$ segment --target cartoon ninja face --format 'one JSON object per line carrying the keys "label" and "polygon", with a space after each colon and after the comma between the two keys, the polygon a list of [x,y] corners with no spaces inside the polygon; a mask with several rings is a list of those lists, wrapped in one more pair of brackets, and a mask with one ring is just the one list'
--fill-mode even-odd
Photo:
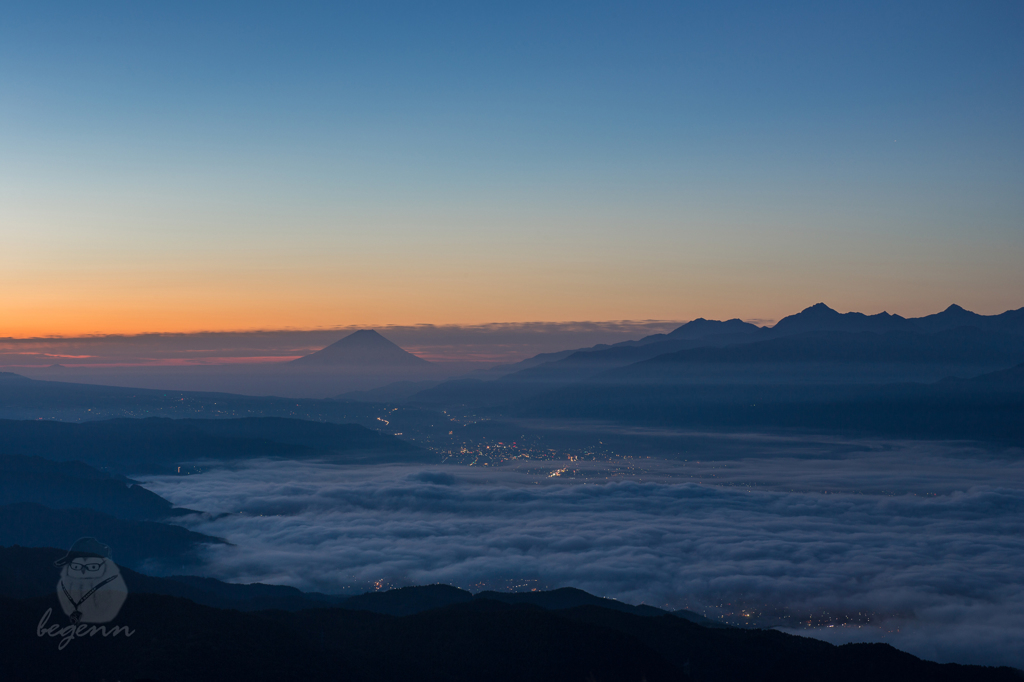
{"label": "cartoon ninja face", "polygon": [[68,575],[81,579],[95,579],[104,577],[107,573],[108,563],[106,559],[98,557],[85,557],[76,559],[67,564],[67,569]]}

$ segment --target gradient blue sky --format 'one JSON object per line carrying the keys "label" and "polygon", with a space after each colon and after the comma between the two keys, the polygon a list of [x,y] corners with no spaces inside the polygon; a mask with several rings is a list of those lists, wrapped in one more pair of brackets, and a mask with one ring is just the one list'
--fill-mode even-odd
{"label": "gradient blue sky", "polygon": [[1024,2],[835,3],[184,3],[5,3],[0,29],[0,336],[401,324],[734,317],[776,319],[822,299],[840,310],[926,315],[954,302],[987,314],[1024,304]]}

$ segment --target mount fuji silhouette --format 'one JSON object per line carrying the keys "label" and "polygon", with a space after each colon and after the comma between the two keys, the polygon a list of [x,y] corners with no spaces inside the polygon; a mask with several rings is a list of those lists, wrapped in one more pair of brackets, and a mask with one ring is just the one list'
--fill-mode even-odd
{"label": "mount fuji silhouette", "polygon": [[295,365],[322,366],[363,366],[409,368],[424,368],[432,364],[406,351],[373,330],[359,330],[320,350],[295,360],[289,363]]}

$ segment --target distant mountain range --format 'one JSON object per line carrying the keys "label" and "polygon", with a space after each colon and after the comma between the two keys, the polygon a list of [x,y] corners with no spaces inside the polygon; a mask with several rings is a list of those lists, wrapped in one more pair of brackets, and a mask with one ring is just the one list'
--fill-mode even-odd
{"label": "distant mountain range", "polygon": [[970,439],[1024,445],[1024,384],[1019,367],[1024,360],[1024,308],[986,317],[953,305],[936,315],[910,319],[888,314],[839,313],[820,303],[764,329],[736,320],[721,322],[696,319],[670,333],[619,344],[545,356],[546,362],[521,362],[518,370],[490,380],[470,377],[443,382],[408,397],[405,403],[481,413],[495,420],[505,418],[596,420],[609,423],[723,431],[784,430],[901,437]]}
{"label": "distant mountain range", "polygon": [[[648,336],[635,341],[626,341],[614,345],[539,355],[535,358],[551,363],[569,357],[574,353],[600,352],[612,348],[643,346],[668,341],[701,341],[703,345],[720,345],[813,332],[864,332],[881,333],[893,331],[932,333],[964,327],[973,327],[981,330],[1024,335],[1024,308],[989,316],[979,315],[954,304],[939,313],[919,318],[905,318],[885,312],[870,316],[858,312],[840,313],[822,302],[780,320],[773,326],[760,327],[737,319],[722,321],[699,318],[684,324],[669,333]],[[532,358],[508,367],[523,369],[541,364]]]}
{"label": "distant mountain range", "polygon": [[[0,372],[0,419],[81,422],[120,418],[145,418],[150,417],[218,419],[264,417],[273,417],[335,423],[356,423],[368,428],[393,433],[401,428],[389,428],[381,417],[392,415],[386,421],[394,420],[394,414],[378,405],[347,402],[321,398],[286,398],[274,396],[255,396],[216,392],[161,390],[31,379],[11,372]],[[401,408],[401,414],[415,414],[418,421],[428,424],[437,419],[434,415],[415,408]]]}
{"label": "distant mountain range", "polygon": [[359,366],[383,368],[429,368],[432,364],[404,350],[373,330],[359,330],[320,350],[292,361],[291,366]]}
{"label": "distant mountain range", "polygon": [[[94,420],[115,416],[221,417],[272,416],[334,422],[356,422],[370,429],[431,442],[433,435],[449,435],[452,410],[485,417],[569,418],[721,429],[784,428],[883,434],[920,438],[958,437],[1007,442],[1019,438],[1015,373],[968,381],[1024,363],[1024,309],[984,317],[953,305],[936,315],[907,319],[894,315],[841,314],[820,303],[765,329],[737,320],[694,320],[671,332],[620,344],[544,354],[517,364],[448,381],[404,381],[330,400],[297,399],[135,389],[30,380],[11,373],[0,373],[0,416],[34,419]],[[283,430],[168,435],[132,456],[159,469],[174,466],[189,438],[197,438],[195,451],[208,458],[231,458],[230,448],[273,456],[298,456],[326,448],[305,425],[302,438],[290,438]],[[358,460],[354,447],[337,461],[377,461],[424,456],[393,451]],[[121,463],[104,460],[95,452],[90,462],[124,472]],[[368,332],[359,334],[371,346],[388,346]],[[127,452],[128,440],[110,452]],[[5,451],[48,456],[45,451]]]}
{"label": "distant mountain range", "polygon": [[939,314],[910,319],[888,314],[840,313],[820,303],[779,321],[774,327],[760,327],[738,320],[719,321],[700,319],[684,324],[671,332],[622,343],[540,356],[508,367],[503,375],[479,375],[446,381],[409,396],[406,401],[436,407],[459,406],[496,407],[531,398],[560,387],[596,381],[619,383],[686,380],[691,383],[823,381],[829,383],[936,381],[950,375],[971,376],[1024,361],[1024,308],[992,316],[979,315],[954,305]]}
{"label": "distant mountain range", "polygon": [[115,419],[77,424],[42,420],[0,420],[0,452],[44,457],[60,461],[78,460],[119,473],[174,473],[179,466],[196,461],[228,461],[258,457],[286,457],[294,459],[325,457],[341,463],[400,461],[433,462],[429,453],[409,443],[355,424],[340,424],[268,417],[236,419],[169,419],[152,417],[144,419]]}
{"label": "distant mountain range", "polygon": [[968,311],[957,305],[951,305],[942,312],[919,318],[906,318],[884,312],[870,316],[855,312],[841,314],[821,302],[796,314],[784,318],[766,331],[775,336],[817,331],[868,332],[911,331],[931,333],[963,327],[973,327],[987,331],[997,331],[1015,334],[1024,334],[1024,308],[1008,311],[999,315],[985,316]]}

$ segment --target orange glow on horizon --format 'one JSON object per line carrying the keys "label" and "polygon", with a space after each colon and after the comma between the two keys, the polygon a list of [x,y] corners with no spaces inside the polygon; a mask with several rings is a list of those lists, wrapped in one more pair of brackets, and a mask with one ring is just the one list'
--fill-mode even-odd
{"label": "orange glow on horizon", "polygon": [[824,278],[779,274],[774,263],[756,264],[747,270],[703,268],[671,269],[666,266],[626,273],[600,267],[531,268],[467,266],[454,274],[451,263],[440,263],[433,269],[420,264],[404,272],[333,271],[313,266],[305,270],[293,265],[276,273],[239,272],[228,262],[223,273],[209,267],[180,273],[155,265],[150,273],[96,272],[56,273],[48,279],[42,273],[0,268],[0,337],[21,338],[335,329],[427,325],[472,326],[499,323],[634,320],[740,319],[768,324],[821,301],[841,312],[855,311],[871,314],[886,311],[910,318],[940,312],[953,302],[981,314],[996,314],[1021,306],[1018,268],[991,268],[991,279],[1000,286],[980,286],[970,271],[912,287],[902,286],[891,277],[866,277],[859,271],[847,272],[837,269]]}
{"label": "orange glow on horizon", "polygon": [[[230,356],[232,357],[206,357],[193,359],[181,358],[171,358],[155,360],[143,360],[131,362],[69,363],[63,366],[69,369],[80,368],[154,367],[196,367],[239,364],[240,365],[285,363],[302,356],[265,356],[243,357]],[[27,364],[4,364],[4,368],[38,368],[50,366],[43,363]]]}

